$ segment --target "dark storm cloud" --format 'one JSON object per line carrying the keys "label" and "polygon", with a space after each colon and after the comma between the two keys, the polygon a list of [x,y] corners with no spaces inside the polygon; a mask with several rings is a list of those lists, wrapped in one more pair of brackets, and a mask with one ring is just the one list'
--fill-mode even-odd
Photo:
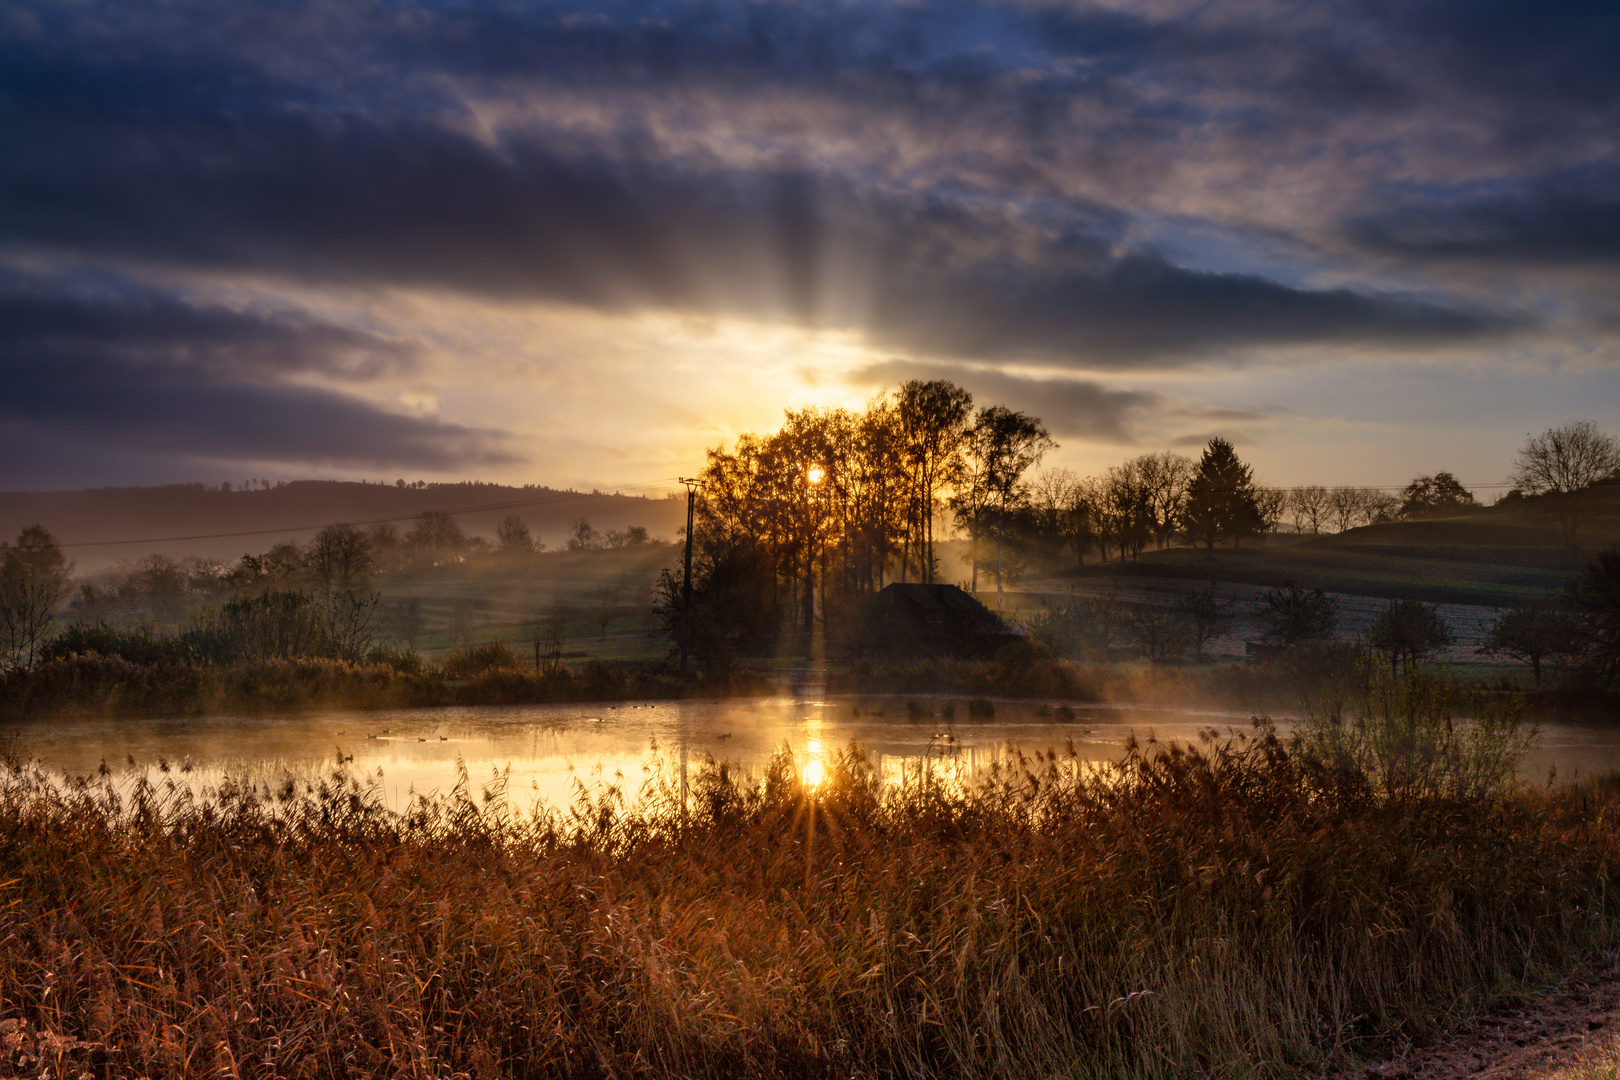
{"label": "dark storm cloud", "polygon": [[958,275],[936,275],[909,290],[888,296],[880,333],[896,341],[951,355],[1056,360],[1071,358],[1091,366],[1131,367],[1146,357],[1196,356],[1217,350],[1261,345],[1359,343],[1398,345],[1440,344],[1513,329],[1524,323],[1516,317],[1443,306],[1407,298],[1372,296],[1344,289],[1314,290],[1288,287],[1253,275],[1198,273],[1178,268],[1157,257],[1139,255],[1112,261],[1094,270],[1076,271],[1000,266],[974,267]]}
{"label": "dark storm cloud", "polygon": [[1364,245],[1406,256],[1452,260],[1463,259],[1485,265],[1548,264],[1608,264],[1620,259],[1620,174],[1583,173],[1543,179],[1505,193],[1428,196],[1352,223],[1351,232]]}
{"label": "dark storm cloud", "polygon": [[965,368],[947,364],[926,364],[895,360],[870,365],[850,375],[857,385],[886,386],[912,379],[944,379],[966,387],[975,395],[977,408],[998,403],[1040,418],[1054,437],[1129,444],[1135,441],[1133,429],[1138,422],[1164,411],[1170,402],[1162,395],[1148,391],[1112,389],[1091,381],[1066,379],[1031,379],[991,370]]}
{"label": "dark storm cloud", "polygon": [[[432,125],[284,114],[252,125],[189,116],[172,124],[59,138],[55,155],[12,154],[1,170],[0,231],[17,240],[105,255],[332,280],[428,284],[493,294],[530,296],[607,308],[660,307],[793,319],[808,325],[858,328],[891,345],[958,356],[1020,356],[1125,365],[1243,346],[1327,342],[1426,343],[1499,330],[1508,320],[1400,297],[1288,287],[1253,276],[1189,271],[1150,254],[1111,255],[1113,214],[1089,204],[1064,205],[1055,225],[987,204],[977,193],[865,193],[844,178],[796,170],[773,172],[702,171],[597,152],[564,156],[543,145],[515,140],[497,149]],[[853,285],[842,280],[853,266],[866,270]]]}
{"label": "dark storm cloud", "polygon": [[41,447],[63,442],[78,456],[93,450],[148,459],[194,459],[344,466],[401,464],[436,470],[513,460],[497,434],[391,413],[341,393],[277,381],[294,371],[354,373],[405,361],[405,350],[371,336],[294,315],[234,311],[192,303],[158,290],[110,283],[46,282],[13,274],[0,277],[0,441],[34,448],[16,455],[33,456]]}
{"label": "dark storm cloud", "polygon": [[[1279,38],[1266,19],[1205,25],[1100,12],[989,6],[624,5],[578,11],[552,5],[434,7],[342,5],[305,8],[89,5],[21,7],[0,54],[0,244],[193,268],[263,271],[301,280],[421,284],[619,309],[647,307],[789,319],[808,325],[861,330],[888,346],[940,354],[1134,366],[1282,344],[1428,345],[1502,331],[1520,320],[1449,301],[1434,288],[1422,299],[1369,288],[1316,289],[1243,273],[1189,268],[1126,239],[1133,209],[1062,191],[1066,172],[1154,176],[1195,132],[1271,140],[1283,158],[1322,111],[1403,108],[1405,84],[1390,72],[1424,24],[1390,17],[1395,46],[1361,53],[1334,44],[1333,30],[1379,23],[1375,8],[1348,8],[1342,25]],[[666,146],[671,123],[706,133],[762,92],[789,94],[848,148],[839,157],[802,165],[790,147],[743,166],[710,150]],[[450,78],[492,94],[564,90],[612,115],[582,129],[549,97],[520,123],[477,135]],[[928,165],[897,178],[882,140],[861,128],[880,121],[914,137]],[[1489,40],[1452,48],[1445,62],[1462,73],[1493,46]],[[679,92],[699,95],[671,120],[650,115]],[[1008,137],[1015,149],[978,149],[962,132]],[[1249,93],[1240,109],[1205,100],[1214,89]]]}

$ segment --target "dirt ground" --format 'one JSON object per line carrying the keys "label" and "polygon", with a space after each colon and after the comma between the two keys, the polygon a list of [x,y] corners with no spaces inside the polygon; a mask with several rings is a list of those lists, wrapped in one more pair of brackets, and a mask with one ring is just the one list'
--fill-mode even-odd
{"label": "dirt ground", "polygon": [[1540,1080],[1557,1080],[1574,1074],[1598,1061],[1613,1061],[1620,1052],[1620,957],[1619,953],[1603,963],[1571,976],[1551,991],[1524,1006],[1480,1018],[1434,1046],[1409,1051],[1373,1067],[1337,1074],[1334,1080]]}

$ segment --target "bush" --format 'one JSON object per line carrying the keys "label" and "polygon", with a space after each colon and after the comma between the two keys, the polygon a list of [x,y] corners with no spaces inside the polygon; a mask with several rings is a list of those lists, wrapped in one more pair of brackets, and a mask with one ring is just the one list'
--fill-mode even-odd
{"label": "bush", "polygon": [[1400,679],[1382,665],[1368,662],[1358,691],[1347,704],[1312,715],[1304,729],[1305,745],[1337,769],[1363,776],[1385,797],[1399,802],[1428,799],[1476,802],[1498,799],[1515,785],[1517,765],[1535,737],[1535,726],[1523,723],[1520,701],[1459,692],[1446,675],[1419,669]]}
{"label": "bush", "polygon": [[445,676],[455,679],[472,679],[493,671],[523,671],[523,663],[514,650],[506,643],[490,642],[455,651],[448,656],[442,666]]}
{"label": "bush", "polygon": [[115,627],[105,622],[91,624],[74,624],[47,641],[39,653],[39,661],[53,661],[80,654],[93,654],[121,659],[136,664],[180,663],[193,659],[188,643],[175,636],[159,636],[147,628],[127,629]]}

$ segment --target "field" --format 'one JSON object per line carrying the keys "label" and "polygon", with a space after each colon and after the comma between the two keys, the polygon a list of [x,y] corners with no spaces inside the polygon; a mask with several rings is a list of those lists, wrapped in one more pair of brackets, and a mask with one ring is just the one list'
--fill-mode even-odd
{"label": "field", "polygon": [[502,563],[392,574],[381,583],[382,600],[379,622],[382,637],[396,641],[407,640],[413,609],[421,630],[408,640],[423,656],[437,660],[465,642],[503,641],[528,656],[535,641],[548,641],[555,632],[564,653],[620,661],[654,661],[669,654],[669,638],[653,614],[653,587],[661,568],[679,565],[680,549],[674,545],[652,544],[637,550],[545,553],[517,567]]}

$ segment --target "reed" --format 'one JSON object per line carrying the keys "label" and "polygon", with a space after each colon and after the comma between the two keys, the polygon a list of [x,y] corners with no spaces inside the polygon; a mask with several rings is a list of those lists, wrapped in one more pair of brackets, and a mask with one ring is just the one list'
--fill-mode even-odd
{"label": "reed", "polygon": [[14,761],[0,778],[0,1055],[11,1072],[161,1076],[802,1077],[1297,1076],[1434,1033],[1500,995],[1542,980],[1616,941],[1617,784],[1553,791],[1494,782],[1390,790],[1354,756],[1261,725],[1187,748],[1134,743],[1119,764],[1097,768],[1064,751],[1016,755],[965,788],[925,774],[886,784],[855,746],[837,756],[815,788],[785,751],[758,777],[710,761],[695,773],[684,806],[677,777],[654,761],[655,781],[633,805],[617,789],[581,790],[572,806],[513,813],[500,776],[390,813],[376,778],[344,771],[194,793],[184,784],[99,776],[66,782]]}

